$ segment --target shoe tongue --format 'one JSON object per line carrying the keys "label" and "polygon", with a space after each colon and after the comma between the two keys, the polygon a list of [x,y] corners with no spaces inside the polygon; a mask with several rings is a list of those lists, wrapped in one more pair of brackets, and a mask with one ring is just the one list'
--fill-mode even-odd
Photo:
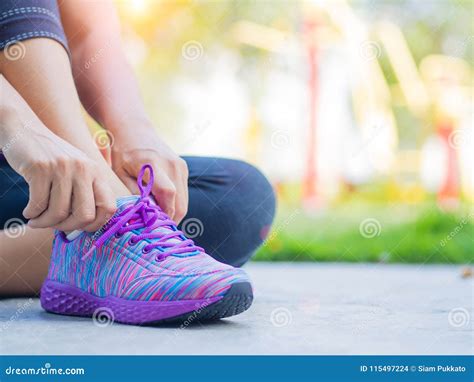
{"label": "shoe tongue", "polygon": [[137,195],[131,195],[129,196],[121,197],[116,200],[116,204],[117,208],[116,214],[121,212],[127,207],[131,205],[135,204],[140,197]]}

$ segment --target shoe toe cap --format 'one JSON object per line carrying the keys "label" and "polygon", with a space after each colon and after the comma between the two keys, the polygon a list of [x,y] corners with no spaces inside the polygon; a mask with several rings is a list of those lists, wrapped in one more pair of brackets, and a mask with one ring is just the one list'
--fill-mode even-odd
{"label": "shoe toe cap", "polygon": [[244,283],[250,284],[250,280],[246,272],[239,268],[233,268],[226,270],[222,270],[200,274],[184,275],[178,277],[160,276],[149,276],[131,285],[124,293],[124,297],[136,300],[144,300],[148,301],[152,300],[165,301],[188,300],[199,300],[222,296],[235,284]]}

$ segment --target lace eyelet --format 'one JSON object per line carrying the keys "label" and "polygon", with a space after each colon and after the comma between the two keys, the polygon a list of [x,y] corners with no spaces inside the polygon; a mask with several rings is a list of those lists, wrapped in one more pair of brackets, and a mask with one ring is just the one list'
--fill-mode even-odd
{"label": "lace eyelet", "polygon": [[137,241],[133,238],[135,237],[131,237],[128,242],[129,245],[132,246],[136,245],[137,243]]}
{"label": "lace eyelet", "polygon": [[157,262],[161,262],[165,260],[166,257],[162,255],[159,255],[155,257],[155,259]]}
{"label": "lace eyelet", "polygon": [[147,249],[146,246],[142,249],[142,253],[146,253],[144,254],[151,252],[151,249]]}
{"label": "lace eyelet", "polygon": [[123,234],[117,232],[117,234],[116,232],[114,236],[116,236],[114,237],[118,239],[122,237],[123,235]]}

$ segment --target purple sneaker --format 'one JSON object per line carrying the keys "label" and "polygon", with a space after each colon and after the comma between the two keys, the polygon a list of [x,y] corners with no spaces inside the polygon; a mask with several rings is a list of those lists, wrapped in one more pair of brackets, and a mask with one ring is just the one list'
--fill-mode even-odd
{"label": "purple sneaker", "polygon": [[[144,165],[139,175],[138,184],[142,195],[122,198],[117,201],[118,209],[113,218],[103,227],[95,233],[82,232],[76,239],[68,240],[63,232],[56,232],[48,275],[41,289],[41,304],[45,310],[59,314],[94,317],[104,312],[109,319],[128,324],[152,324],[164,322],[179,322],[216,319],[232,316],[247,310],[252,303],[253,295],[249,279],[244,271],[216,261],[176,228],[175,224],[154,202],[150,196],[153,180],[153,171],[150,165]],[[150,182],[145,186],[141,183],[146,169],[150,170]]]}

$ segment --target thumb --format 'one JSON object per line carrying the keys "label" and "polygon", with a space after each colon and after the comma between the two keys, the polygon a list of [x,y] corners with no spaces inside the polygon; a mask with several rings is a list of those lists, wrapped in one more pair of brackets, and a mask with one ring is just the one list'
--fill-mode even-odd
{"label": "thumb", "polygon": [[174,185],[167,175],[163,173],[159,173],[156,179],[152,189],[152,194],[155,200],[160,207],[173,219],[175,212],[175,205],[176,189]]}
{"label": "thumb", "polygon": [[132,194],[136,195],[140,195],[140,192],[136,182],[137,182],[136,178],[133,177],[127,174],[120,174],[118,175],[120,179]]}

